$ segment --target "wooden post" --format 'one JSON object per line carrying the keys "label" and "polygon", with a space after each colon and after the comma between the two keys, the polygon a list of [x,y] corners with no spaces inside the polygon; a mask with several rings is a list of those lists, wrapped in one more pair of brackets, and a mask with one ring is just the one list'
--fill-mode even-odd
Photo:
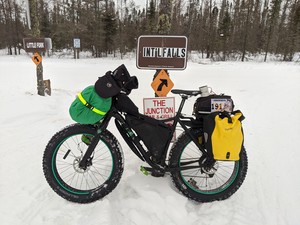
{"label": "wooden post", "polygon": [[42,62],[36,66],[37,83],[37,85],[38,95],[45,96],[45,87],[43,77],[43,67]]}
{"label": "wooden post", "polygon": [[[38,10],[37,9],[37,0],[30,0],[28,1],[30,14],[31,26],[31,30],[32,36],[36,38],[40,36],[39,23],[38,17],[37,14]],[[42,62],[41,62],[36,66],[37,84],[38,95],[45,96],[45,88],[43,78],[43,69]],[[42,57],[41,53],[39,51],[39,55]]]}

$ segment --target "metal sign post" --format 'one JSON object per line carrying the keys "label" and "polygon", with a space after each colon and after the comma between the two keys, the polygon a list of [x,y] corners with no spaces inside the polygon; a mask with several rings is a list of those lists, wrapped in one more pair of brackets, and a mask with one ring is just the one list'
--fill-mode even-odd
{"label": "metal sign post", "polygon": [[[149,35],[139,36],[137,51],[137,67],[140,69],[145,69],[156,70],[151,86],[155,92],[155,96],[160,98],[144,98],[144,114],[157,119],[166,119],[175,116],[175,98],[165,98],[174,85],[169,75],[168,70],[184,70],[187,65],[187,38],[184,36],[156,35],[156,36]],[[174,141],[176,136],[174,132]]]}
{"label": "metal sign post", "polygon": [[151,85],[155,92],[155,95],[161,97],[167,96],[168,92],[172,89],[174,85],[170,78],[167,70],[184,70],[187,65],[187,37],[183,36],[157,35],[143,35],[138,38],[137,57],[137,67],[140,69],[152,69],[157,71],[154,76],[153,81]]}
{"label": "metal sign post", "polygon": [[79,59],[79,52],[81,45],[80,38],[74,38],[73,41],[74,55],[74,59]]}

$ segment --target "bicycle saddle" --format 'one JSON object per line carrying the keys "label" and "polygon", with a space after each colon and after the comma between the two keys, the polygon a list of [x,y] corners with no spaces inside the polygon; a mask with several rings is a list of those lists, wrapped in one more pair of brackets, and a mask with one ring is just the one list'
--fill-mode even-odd
{"label": "bicycle saddle", "polygon": [[198,90],[185,90],[177,89],[173,89],[170,91],[174,94],[178,94],[180,95],[184,94],[185,95],[196,96],[202,93]]}

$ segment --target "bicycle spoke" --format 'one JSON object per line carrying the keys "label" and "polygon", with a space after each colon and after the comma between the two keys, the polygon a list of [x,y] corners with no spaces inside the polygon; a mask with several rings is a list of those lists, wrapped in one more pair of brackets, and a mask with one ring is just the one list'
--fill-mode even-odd
{"label": "bicycle spoke", "polygon": [[[224,161],[217,161],[214,166],[210,168],[197,169],[191,168],[193,169],[181,169],[181,176],[186,182],[190,186],[195,189],[205,192],[209,193],[219,189],[226,185],[226,184],[230,182],[236,169],[235,162],[231,161],[232,162]],[[180,162],[180,167],[184,168],[185,166],[190,165],[196,165],[198,164],[200,168],[199,160],[202,154],[193,142],[190,142],[185,148],[181,155]]]}
{"label": "bicycle spoke", "polygon": [[103,142],[99,141],[92,156],[92,165],[88,166],[85,170],[79,167],[79,162],[81,158],[88,147],[89,146],[81,141],[82,133],[77,135],[73,136],[63,142],[59,148],[56,155],[56,168],[59,176],[67,185],[76,190],[84,191],[94,189],[101,186],[109,177],[113,168],[112,156],[107,146]]}

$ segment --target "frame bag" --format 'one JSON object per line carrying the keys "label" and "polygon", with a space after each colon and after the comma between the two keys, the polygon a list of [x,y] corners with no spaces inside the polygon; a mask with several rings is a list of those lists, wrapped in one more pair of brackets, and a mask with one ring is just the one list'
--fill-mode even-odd
{"label": "frame bag", "polygon": [[143,142],[152,155],[154,160],[157,162],[159,162],[162,156],[168,140],[170,136],[171,133],[169,128],[168,125],[167,125],[160,121],[158,121],[150,117],[148,117],[144,115],[134,116],[127,114],[126,116],[126,120],[129,125],[133,129]]}
{"label": "frame bag", "polygon": [[102,98],[95,92],[94,85],[86,87],[82,92],[78,94],[76,98],[72,103],[69,109],[69,113],[72,119],[77,122],[81,124],[94,124],[98,122],[105,117],[106,113],[110,110],[112,102],[112,98]]}
{"label": "frame bag", "polygon": [[204,134],[205,146],[208,152],[208,154],[216,160],[229,160],[234,161],[239,160],[239,155],[243,145],[244,137],[243,132],[242,125],[241,121],[245,118],[240,110],[238,110],[231,113],[225,112],[215,112],[208,115],[204,118]]}

